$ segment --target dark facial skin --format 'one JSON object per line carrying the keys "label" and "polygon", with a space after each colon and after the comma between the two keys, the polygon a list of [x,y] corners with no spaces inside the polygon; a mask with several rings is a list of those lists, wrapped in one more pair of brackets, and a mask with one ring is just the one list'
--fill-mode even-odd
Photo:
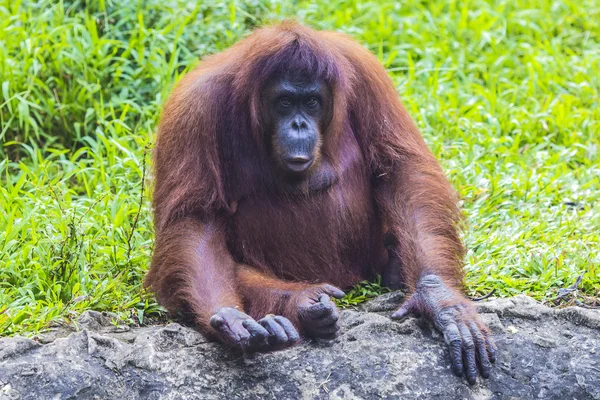
{"label": "dark facial skin", "polygon": [[332,98],[330,89],[324,82],[304,77],[295,77],[286,75],[275,80],[268,87],[266,94],[268,111],[272,136],[271,141],[274,159],[284,172],[299,177],[306,175],[313,165],[318,164],[322,134],[331,120]]}

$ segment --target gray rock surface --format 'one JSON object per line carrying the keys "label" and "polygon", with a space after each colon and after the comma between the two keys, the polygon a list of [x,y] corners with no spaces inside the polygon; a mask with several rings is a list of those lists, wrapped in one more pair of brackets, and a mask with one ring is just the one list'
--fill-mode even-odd
{"label": "gray rock surface", "polygon": [[479,310],[494,332],[499,349],[498,359],[489,380],[480,379],[473,387],[451,373],[447,350],[440,335],[420,320],[390,321],[389,315],[399,302],[401,295],[393,293],[378,298],[354,310],[345,310],[342,315],[342,330],[339,338],[331,342],[307,342],[287,351],[245,359],[207,341],[195,331],[177,324],[132,329],[113,325],[109,315],[93,312],[84,313],[79,320],[79,331],[68,334],[64,329],[41,337],[37,341],[17,337],[0,339],[0,399],[325,399],[519,399],[600,399],[600,311],[577,308],[549,309],[524,296],[480,302]]}

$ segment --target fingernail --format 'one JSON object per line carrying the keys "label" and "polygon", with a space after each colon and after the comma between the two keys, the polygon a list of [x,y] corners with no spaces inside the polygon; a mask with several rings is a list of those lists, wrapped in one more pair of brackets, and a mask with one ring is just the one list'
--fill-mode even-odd
{"label": "fingernail", "polygon": [[408,310],[401,308],[392,314],[391,318],[394,319],[401,319],[405,317],[408,313]]}

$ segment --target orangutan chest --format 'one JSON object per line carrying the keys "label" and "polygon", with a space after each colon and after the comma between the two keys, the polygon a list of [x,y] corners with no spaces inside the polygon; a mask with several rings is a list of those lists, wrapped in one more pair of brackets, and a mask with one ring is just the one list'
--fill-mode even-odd
{"label": "orangutan chest", "polygon": [[[241,201],[230,225],[230,245],[232,252],[239,261],[283,275],[290,271],[305,271],[307,276],[319,276],[329,266],[359,262],[369,251],[374,222],[374,207],[368,181],[356,181],[333,186],[324,192],[308,197],[271,199],[252,198]],[[302,278],[303,273],[294,273],[294,278]]]}

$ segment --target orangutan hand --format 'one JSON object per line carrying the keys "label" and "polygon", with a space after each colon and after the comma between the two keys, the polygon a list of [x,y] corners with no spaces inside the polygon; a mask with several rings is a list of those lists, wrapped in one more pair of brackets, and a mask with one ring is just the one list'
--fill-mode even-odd
{"label": "orangutan hand", "polygon": [[270,314],[257,321],[239,310],[229,307],[225,307],[218,310],[210,319],[210,324],[213,329],[220,340],[225,344],[243,351],[245,355],[257,352],[270,352],[285,349],[293,346],[299,343],[300,338],[298,333],[292,324],[287,318]]}
{"label": "orangutan hand", "polygon": [[437,275],[431,274],[421,278],[417,285],[415,293],[391,316],[395,319],[400,319],[411,313],[420,314],[430,319],[438,330],[442,331],[446,343],[448,344],[453,372],[460,377],[464,372],[468,381],[471,385],[475,383],[478,369],[483,378],[488,378],[491,370],[491,365],[496,359],[496,347],[492,339],[489,329],[479,318],[471,301],[448,287]]}
{"label": "orangutan hand", "polygon": [[308,337],[326,339],[333,339],[337,336],[339,328],[338,321],[339,317],[339,313],[335,304],[329,297],[342,298],[345,292],[331,285],[325,284],[315,286],[302,291],[295,295],[292,299],[297,310],[299,322],[303,333]]}

